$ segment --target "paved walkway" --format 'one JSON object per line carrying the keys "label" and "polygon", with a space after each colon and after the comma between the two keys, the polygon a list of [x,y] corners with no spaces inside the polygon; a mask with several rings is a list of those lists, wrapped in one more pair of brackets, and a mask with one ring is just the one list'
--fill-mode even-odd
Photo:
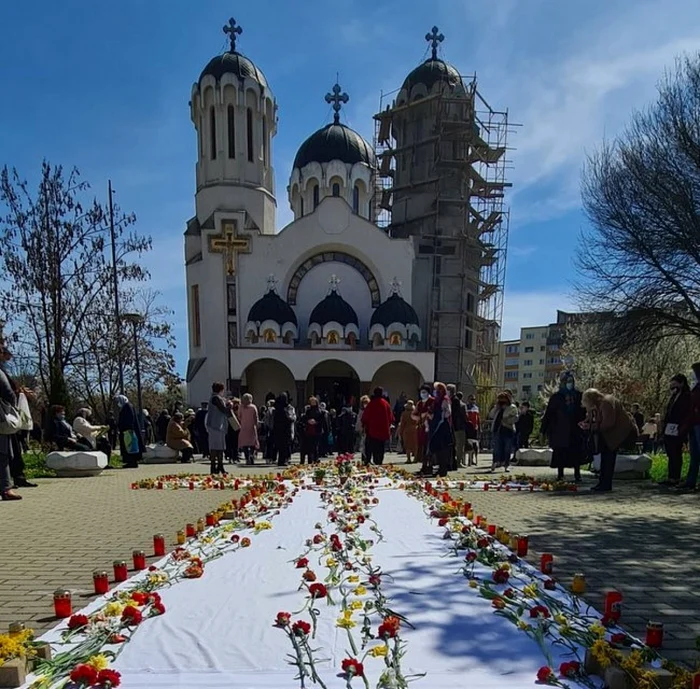
{"label": "paved walkway", "polygon": [[[695,640],[700,630],[700,495],[676,496],[636,483],[623,485],[612,495],[474,492],[464,494],[478,512],[513,532],[530,534],[533,563],[544,550],[555,554],[555,575],[567,584],[575,572],[586,573],[591,604],[600,608],[605,587],[617,587],[624,595],[623,620],[631,632],[642,637],[649,618],[665,623],[665,652],[670,658],[689,663],[696,661]],[[73,590],[75,609],[92,599],[92,573],[96,568],[110,571],[113,559],[131,560],[132,549],[141,548],[151,553],[153,533],[164,533],[169,546],[174,542],[176,531],[213,509],[232,494],[224,491],[131,491],[130,481],[182,470],[182,465],[155,465],[133,470],[110,470],[95,478],[38,480],[40,488],[23,490],[23,502],[0,504],[4,546],[0,566],[0,629],[6,629],[10,622],[20,620],[39,631],[53,626],[52,591],[60,586]],[[522,469],[530,473],[550,475],[550,469]],[[238,466],[235,473],[247,474],[251,470]],[[194,470],[205,472],[207,465],[201,464]]]}

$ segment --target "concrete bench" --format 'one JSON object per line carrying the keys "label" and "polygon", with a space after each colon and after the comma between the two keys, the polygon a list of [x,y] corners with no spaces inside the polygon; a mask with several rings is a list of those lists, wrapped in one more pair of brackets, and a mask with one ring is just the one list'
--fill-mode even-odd
{"label": "concrete bench", "polygon": [[157,444],[153,444],[147,446],[143,456],[143,464],[161,464],[174,463],[179,461],[179,452],[165,445]]}
{"label": "concrete bench", "polygon": [[100,474],[108,465],[108,458],[104,453],[97,451],[56,451],[48,454],[46,458],[46,464],[50,469],[54,470],[59,477],[73,477],[96,476]]}
{"label": "concrete bench", "polygon": [[[618,453],[616,461],[614,476],[615,479],[643,479],[647,478],[652,465],[652,460],[647,454],[635,454],[627,455]],[[592,464],[593,471],[600,471],[600,456],[596,456]]]}
{"label": "concrete bench", "polygon": [[518,466],[549,466],[552,458],[552,450],[549,448],[522,448],[517,451],[515,456],[518,464]]}

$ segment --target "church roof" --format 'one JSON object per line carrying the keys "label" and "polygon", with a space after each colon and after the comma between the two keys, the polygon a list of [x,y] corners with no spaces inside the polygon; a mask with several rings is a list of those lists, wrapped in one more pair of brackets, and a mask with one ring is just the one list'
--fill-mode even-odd
{"label": "church roof", "polygon": [[309,320],[309,325],[314,324],[324,325],[330,322],[336,322],[344,327],[352,323],[359,326],[358,316],[352,306],[341,297],[335,289],[332,289],[330,293],[315,307],[311,313]]}
{"label": "church roof", "polygon": [[241,80],[247,78],[254,80],[263,88],[268,86],[266,79],[261,70],[249,59],[236,50],[237,37],[241,35],[243,30],[232,17],[223,28],[223,32],[228,35],[230,42],[230,49],[223,54],[212,58],[200,75],[199,82],[207,75],[212,75],[218,82],[226,74],[233,74]]}
{"label": "church roof", "polygon": [[255,81],[262,87],[267,87],[268,85],[265,77],[261,70],[248,58],[237,52],[226,52],[226,53],[216,56],[209,62],[200,75],[199,79],[200,83],[206,75],[211,75],[218,81],[222,78],[224,74],[232,74],[241,79],[249,78]]}
{"label": "church roof", "polygon": [[300,147],[296,155],[293,166],[295,168],[302,168],[307,164],[312,162],[323,163],[338,160],[349,164],[364,163],[371,167],[376,167],[377,163],[375,154],[371,146],[362,136],[352,129],[341,123],[332,123],[317,131],[308,138]]}
{"label": "church roof", "polygon": [[298,326],[296,315],[290,305],[280,297],[274,289],[271,289],[259,300],[253,304],[248,315],[248,322],[261,323],[265,321],[270,320],[281,325],[290,322]]}
{"label": "church roof", "polygon": [[413,87],[419,84],[424,84],[426,88],[429,92],[435,84],[439,82],[444,82],[453,90],[461,92],[465,92],[464,85],[459,71],[452,65],[439,58],[437,59],[430,58],[413,70],[406,78],[401,88],[406,91],[410,92]]}
{"label": "church roof", "polygon": [[378,324],[387,327],[394,323],[399,323],[403,325],[419,325],[418,317],[412,306],[401,297],[398,293],[394,293],[375,310],[370,321],[370,327]]}

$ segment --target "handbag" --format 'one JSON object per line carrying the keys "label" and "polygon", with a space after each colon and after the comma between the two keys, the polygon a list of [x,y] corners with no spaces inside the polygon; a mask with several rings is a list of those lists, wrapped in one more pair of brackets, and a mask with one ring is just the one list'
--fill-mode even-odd
{"label": "handbag", "polygon": [[679,437],[679,424],[672,423],[668,423],[665,425],[664,434],[666,436],[675,437]]}
{"label": "handbag", "polygon": [[241,426],[239,421],[235,414],[231,413],[229,417],[228,416],[228,421],[230,426],[234,432],[240,431]]}
{"label": "handbag", "polygon": [[19,393],[17,400],[17,407],[20,417],[20,430],[32,431],[33,427],[33,421],[27,397],[24,393]]}
{"label": "handbag", "polygon": [[21,430],[21,416],[19,411],[11,404],[3,400],[0,400],[0,435],[11,435],[15,434]]}
{"label": "handbag", "polygon": [[137,454],[139,451],[139,443],[136,434],[133,430],[127,430],[123,432],[123,437],[125,449],[127,454]]}

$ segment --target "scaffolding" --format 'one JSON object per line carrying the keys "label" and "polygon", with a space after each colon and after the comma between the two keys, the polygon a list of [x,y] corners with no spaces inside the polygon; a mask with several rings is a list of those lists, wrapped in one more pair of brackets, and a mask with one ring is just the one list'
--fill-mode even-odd
{"label": "scaffolding", "polygon": [[[381,94],[379,113],[375,117],[375,149],[379,163],[375,184],[374,221],[393,237],[417,237],[420,253],[431,253],[432,277],[427,306],[427,346],[436,352],[436,375],[488,396],[493,392],[497,379],[496,362],[502,317],[509,221],[509,212],[505,202],[505,189],[511,186],[506,179],[510,164],[507,138],[512,129],[507,112],[494,110],[478,92],[476,76],[462,77],[464,90],[443,88],[440,92],[403,104],[396,105],[391,94]],[[428,124],[409,137],[405,134],[409,124],[427,120]],[[415,195],[427,200],[411,212],[406,210]],[[393,206],[402,203],[401,211]]]}

